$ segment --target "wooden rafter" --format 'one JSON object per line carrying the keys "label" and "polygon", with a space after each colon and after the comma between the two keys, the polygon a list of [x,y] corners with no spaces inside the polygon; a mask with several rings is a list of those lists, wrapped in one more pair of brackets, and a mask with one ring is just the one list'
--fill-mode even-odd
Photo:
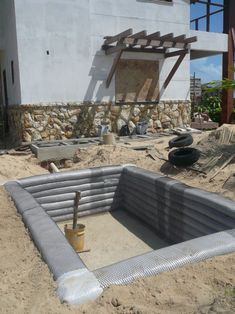
{"label": "wooden rafter", "polygon": [[127,30],[120,33],[114,36],[108,36],[104,37],[105,40],[104,45],[108,45],[117,41],[117,42],[121,40],[121,39],[131,35],[133,34],[133,30],[130,28],[131,29],[127,29]]}
{"label": "wooden rafter", "polygon": [[154,33],[153,33],[146,36],[145,38],[148,39],[159,39],[161,36],[159,31]]}
{"label": "wooden rafter", "polygon": [[137,39],[145,37],[147,34],[148,33],[144,30],[142,31],[141,31],[137,33],[133,34],[128,37],[133,38]]}

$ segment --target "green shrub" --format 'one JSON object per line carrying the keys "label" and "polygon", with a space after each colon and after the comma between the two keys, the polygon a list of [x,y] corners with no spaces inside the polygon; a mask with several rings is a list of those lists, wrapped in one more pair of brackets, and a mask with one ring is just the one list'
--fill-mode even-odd
{"label": "green shrub", "polygon": [[216,122],[220,122],[221,112],[222,111],[221,104],[221,98],[218,96],[209,96],[202,100],[202,102],[197,106],[195,106],[193,111],[196,112],[203,113],[201,112],[207,113],[212,121]]}

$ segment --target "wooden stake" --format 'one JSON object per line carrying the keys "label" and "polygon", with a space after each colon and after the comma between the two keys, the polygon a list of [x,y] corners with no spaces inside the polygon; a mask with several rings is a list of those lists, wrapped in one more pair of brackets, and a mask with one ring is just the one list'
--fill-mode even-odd
{"label": "wooden stake", "polygon": [[79,201],[81,198],[81,192],[79,191],[77,192],[76,193],[74,203],[73,221],[73,230],[75,230],[77,226],[78,210]]}

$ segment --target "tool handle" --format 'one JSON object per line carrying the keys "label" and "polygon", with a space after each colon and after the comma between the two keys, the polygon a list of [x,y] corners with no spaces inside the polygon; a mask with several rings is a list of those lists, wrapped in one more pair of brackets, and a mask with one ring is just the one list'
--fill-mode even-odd
{"label": "tool handle", "polygon": [[79,191],[77,191],[75,195],[74,204],[73,219],[73,230],[75,230],[77,226],[78,212],[79,200],[80,202],[81,196],[81,192]]}

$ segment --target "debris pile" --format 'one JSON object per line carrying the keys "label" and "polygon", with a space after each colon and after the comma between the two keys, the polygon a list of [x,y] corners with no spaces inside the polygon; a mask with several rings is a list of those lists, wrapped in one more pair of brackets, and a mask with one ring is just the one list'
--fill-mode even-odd
{"label": "debris pile", "polygon": [[235,125],[224,124],[219,128],[217,130],[213,131],[204,137],[197,143],[197,147],[201,152],[201,158],[195,166],[201,171],[207,174],[212,179],[224,168],[229,164],[233,162],[235,158]]}

